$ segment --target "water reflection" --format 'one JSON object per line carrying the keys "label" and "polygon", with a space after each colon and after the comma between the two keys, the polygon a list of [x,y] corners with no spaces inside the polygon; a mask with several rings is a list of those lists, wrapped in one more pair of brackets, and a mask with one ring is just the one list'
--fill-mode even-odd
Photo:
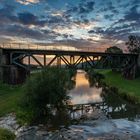
{"label": "water reflection", "polygon": [[[87,77],[86,79],[86,72],[82,71],[78,71],[76,77],[76,85],[74,89],[70,91],[70,93],[69,94],[72,99],[71,101],[74,106],[73,110],[71,111],[72,115],[78,116],[79,117],[84,115],[82,114],[87,114],[89,111],[92,115],[94,111],[95,113],[95,107],[97,110],[97,108],[101,110],[105,113],[108,118],[118,119],[122,118],[126,118],[130,120],[135,120],[133,119],[139,118],[140,110],[138,105],[135,105],[128,102],[124,100],[117,94],[118,90],[115,88],[111,88],[113,89],[102,87],[104,88],[90,87]],[[82,108],[81,106],[80,109],[78,104],[82,104]],[[87,103],[88,105],[88,111],[87,108]]]}
{"label": "water reflection", "polygon": [[77,72],[75,80],[76,80],[76,84],[74,89],[70,91],[69,95],[71,98],[72,105],[73,104],[84,104],[89,103],[102,102],[101,91],[102,93],[102,88],[98,88],[94,87],[91,88],[89,85],[88,79],[86,79],[86,72],[82,71],[83,70],[78,70],[78,72]]}

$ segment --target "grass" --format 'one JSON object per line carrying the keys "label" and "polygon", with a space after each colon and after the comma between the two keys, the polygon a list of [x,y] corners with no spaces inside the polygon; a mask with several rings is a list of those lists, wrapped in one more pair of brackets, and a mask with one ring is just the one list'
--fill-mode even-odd
{"label": "grass", "polygon": [[0,84],[0,116],[3,116],[7,114],[7,113],[16,112],[18,105],[17,106],[19,99],[21,99],[24,92],[23,93],[23,89],[22,86],[12,86],[1,83]]}
{"label": "grass", "polygon": [[0,140],[15,140],[15,135],[11,132],[9,130],[0,128]]}
{"label": "grass", "polygon": [[104,81],[109,85],[114,86],[118,88],[120,92],[122,92],[126,93],[131,96],[137,97],[139,100],[140,102],[140,77],[133,80],[128,80],[122,77],[122,75],[120,73],[114,72],[110,70],[99,70],[97,71],[105,76],[105,80]]}

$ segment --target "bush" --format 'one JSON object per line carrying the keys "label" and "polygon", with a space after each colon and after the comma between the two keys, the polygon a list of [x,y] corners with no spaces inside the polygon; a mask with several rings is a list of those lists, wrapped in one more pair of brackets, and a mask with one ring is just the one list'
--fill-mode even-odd
{"label": "bush", "polygon": [[15,140],[15,135],[10,131],[9,130],[0,128],[0,140]]}
{"label": "bush", "polygon": [[69,71],[61,68],[52,67],[45,70],[38,74],[34,75],[27,80],[25,87],[25,95],[22,100],[20,104],[20,110],[18,114],[17,115],[21,122],[25,122],[29,124],[37,123],[46,123],[54,116],[56,111],[66,110],[67,105],[69,101],[69,96],[67,96],[67,91],[71,85],[71,75]]}

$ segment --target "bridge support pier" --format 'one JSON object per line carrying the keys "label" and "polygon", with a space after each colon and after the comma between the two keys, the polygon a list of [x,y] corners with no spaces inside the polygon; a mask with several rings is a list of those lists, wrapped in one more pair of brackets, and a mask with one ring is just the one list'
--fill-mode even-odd
{"label": "bridge support pier", "polygon": [[[123,77],[127,79],[131,79],[129,80],[134,79],[135,79],[135,78],[140,76],[140,54],[138,57],[134,58],[132,65],[130,65],[131,64],[130,61],[127,61],[126,68],[125,67],[122,73]],[[130,66],[129,68],[129,64]]]}
{"label": "bridge support pier", "polygon": [[57,57],[57,66],[60,67],[61,67],[61,58],[59,57]]}
{"label": "bridge support pier", "polygon": [[11,84],[15,85],[13,84],[19,84],[23,83],[26,79],[26,78],[29,73],[29,71],[28,73],[25,69],[17,67],[13,65],[7,65],[2,68],[3,70],[2,81],[5,83]]}
{"label": "bridge support pier", "polygon": [[3,54],[3,52],[1,48],[0,51],[0,81],[1,81],[8,84],[19,84],[23,83],[26,79],[27,75],[29,75],[29,72],[23,68],[13,65],[11,65],[9,61],[10,59],[9,60],[9,55],[7,55]]}
{"label": "bridge support pier", "polygon": [[140,54],[139,54],[137,62],[137,71],[136,76],[140,77]]}

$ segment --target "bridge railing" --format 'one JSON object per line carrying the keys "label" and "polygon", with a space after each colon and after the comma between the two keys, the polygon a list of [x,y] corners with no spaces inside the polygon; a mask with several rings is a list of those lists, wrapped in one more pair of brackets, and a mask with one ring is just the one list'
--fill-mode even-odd
{"label": "bridge railing", "polygon": [[83,47],[75,48],[77,47],[68,46],[60,45],[62,46],[57,46],[42,44],[33,44],[17,43],[0,43],[0,48],[9,49],[22,49],[37,50],[56,50],[60,51],[58,50],[67,51],[81,51],[96,52],[104,52],[105,50],[105,48],[97,47],[99,48],[95,47],[94,48],[92,47]]}

